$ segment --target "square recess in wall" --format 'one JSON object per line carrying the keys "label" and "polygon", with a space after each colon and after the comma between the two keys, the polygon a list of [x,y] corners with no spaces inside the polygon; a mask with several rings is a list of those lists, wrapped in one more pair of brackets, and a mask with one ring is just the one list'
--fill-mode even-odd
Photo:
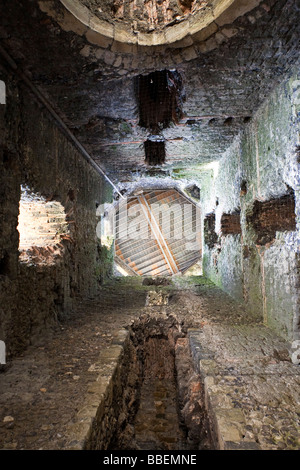
{"label": "square recess in wall", "polygon": [[165,144],[164,140],[152,140],[148,139],[148,140],[144,142],[145,156],[145,161],[148,165],[153,166],[162,165],[165,161],[166,156],[165,149]]}
{"label": "square recess in wall", "polygon": [[182,116],[182,103],[184,96],[182,81],[180,74],[176,71],[162,70],[153,72],[148,75],[139,75],[137,78],[137,94],[139,110],[139,126],[155,131],[169,126],[171,122],[177,123]]}

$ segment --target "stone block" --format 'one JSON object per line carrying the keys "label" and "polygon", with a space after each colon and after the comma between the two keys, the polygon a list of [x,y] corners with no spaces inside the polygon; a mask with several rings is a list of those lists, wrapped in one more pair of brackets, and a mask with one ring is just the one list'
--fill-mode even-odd
{"label": "stone block", "polygon": [[114,40],[112,44],[111,49],[112,52],[116,52],[122,54],[133,54],[137,53],[138,49],[138,48],[137,44],[129,44],[120,42],[116,40]]}
{"label": "stone block", "polygon": [[92,30],[88,30],[86,34],[85,33],[86,38],[89,42],[93,44],[101,47],[105,49],[111,45],[113,41],[112,39],[104,36]]}
{"label": "stone block", "polygon": [[214,22],[211,23],[211,24],[202,30],[198,32],[193,35],[194,42],[202,42],[206,40],[207,39],[218,30],[218,27],[216,23]]}
{"label": "stone block", "polygon": [[226,28],[222,28],[221,33],[222,31],[222,34],[226,36],[228,38],[230,38],[236,35],[237,33],[238,35],[239,29],[237,28],[232,28],[224,27]]}
{"label": "stone block", "polygon": [[194,41],[193,39],[194,38],[189,35],[190,36],[187,36],[181,40],[169,45],[170,48],[183,48],[187,47],[192,46]]}
{"label": "stone block", "polygon": [[161,292],[151,291],[150,290],[147,294],[146,302],[146,306],[156,306],[167,305],[168,303],[169,298],[169,294]]}
{"label": "stone block", "polygon": [[182,51],[182,57],[185,59],[183,60],[189,61],[197,58],[198,56],[197,50],[192,46],[187,48]]}
{"label": "stone block", "polygon": [[128,29],[122,28],[121,28],[116,25],[114,31],[114,41],[125,46],[130,46],[138,43],[138,39],[137,36],[132,33],[128,27]]}
{"label": "stone block", "polygon": [[261,3],[261,0],[240,0],[236,1],[215,20],[218,26],[222,26],[226,24],[231,24],[239,17],[246,14]]}
{"label": "stone block", "polygon": [[115,62],[116,58],[116,55],[112,52],[108,50],[106,50],[103,57],[104,61],[107,65],[111,65]]}
{"label": "stone block", "polygon": [[129,337],[129,331],[124,329],[120,330],[119,330],[113,334],[112,344],[117,345],[124,346]]}
{"label": "stone block", "polygon": [[220,449],[225,449],[226,442],[230,442],[239,443],[242,441],[244,433],[245,419],[243,412],[239,409],[215,409],[214,411],[215,417],[217,434],[220,447]]}

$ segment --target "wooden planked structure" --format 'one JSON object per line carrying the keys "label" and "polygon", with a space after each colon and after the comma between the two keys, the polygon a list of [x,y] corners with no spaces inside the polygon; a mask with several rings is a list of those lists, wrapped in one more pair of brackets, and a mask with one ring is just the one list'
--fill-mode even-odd
{"label": "wooden planked structure", "polygon": [[125,201],[120,203],[115,218],[115,252],[116,262],[126,270],[130,275],[151,276],[167,276],[185,272],[201,258],[200,208],[175,189],[168,190],[150,190],[136,196],[132,196]]}

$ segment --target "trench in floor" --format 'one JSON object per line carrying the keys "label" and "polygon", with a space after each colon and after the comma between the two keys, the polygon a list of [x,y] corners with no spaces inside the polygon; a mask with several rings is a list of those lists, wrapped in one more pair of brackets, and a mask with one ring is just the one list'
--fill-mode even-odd
{"label": "trench in floor", "polygon": [[211,449],[211,442],[209,428],[199,376],[194,371],[188,345],[188,341],[184,334],[180,332],[180,327],[172,317],[166,318],[152,318],[147,316],[142,320],[138,320],[131,328],[130,336],[131,348],[131,370],[127,377],[131,374],[133,378],[128,382],[124,392],[128,402],[132,405],[125,411],[126,418],[119,421],[107,450],[188,450]]}

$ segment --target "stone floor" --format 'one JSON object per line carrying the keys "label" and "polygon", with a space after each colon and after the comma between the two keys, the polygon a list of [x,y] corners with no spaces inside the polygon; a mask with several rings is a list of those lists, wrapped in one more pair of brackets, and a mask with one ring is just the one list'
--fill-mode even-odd
{"label": "stone floor", "polygon": [[162,292],[169,294],[169,304],[155,307],[146,302],[147,292],[153,291],[153,286],[143,285],[140,278],[118,278],[104,285],[98,297],[80,303],[72,318],[60,324],[36,345],[32,346],[21,356],[13,360],[0,375],[0,449],[65,449],[68,424],[82,406],[88,385],[96,379],[96,373],[91,366],[97,359],[101,351],[110,345],[115,331],[127,327],[143,313],[152,311],[175,315],[181,323],[183,331],[187,332],[195,365],[205,384],[207,402],[222,448],[281,449],[300,449],[299,417],[300,413],[300,366],[292,364],[289,358],[289,345],[282,339],[263,325],[252,321],[241,306],[208,281],[200,277],[189,278],[179,277],[173,279],[172,286],[161,287]]}

